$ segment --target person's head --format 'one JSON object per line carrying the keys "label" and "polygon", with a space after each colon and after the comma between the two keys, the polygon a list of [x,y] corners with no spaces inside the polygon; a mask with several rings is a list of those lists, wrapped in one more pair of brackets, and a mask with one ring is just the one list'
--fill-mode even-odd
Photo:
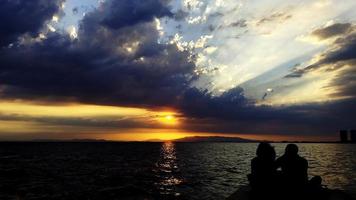
{"label": "person's head", "polygon": [[285,149],[285,154],[289,156],[293,156],[298,155],[298,146],[294,144],[288,144]]}
{"label": "person's head", "polygon": [[256,152],[257,157],[265,159],[269,159],[274,160],[276,156],[275,150],[274,149],[269,143],[265,142],[261,142],[258,146]]}

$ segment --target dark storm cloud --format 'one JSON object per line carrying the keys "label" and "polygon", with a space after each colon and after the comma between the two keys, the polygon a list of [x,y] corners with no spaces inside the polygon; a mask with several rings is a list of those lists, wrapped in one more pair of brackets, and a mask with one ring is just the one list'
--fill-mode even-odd
{"label": "dark storm cloud", "polygon": [[[323,58],[315,65],[320,65],[333,63],[341,61],[348,61],[354,59],[356,59],[356,33],[353,33],[345,37],[337,39],[334,44],[338,48],[334,50],[334,49],[328,51],[323,54],[322,56]],[[356,31],[356,27],[354,30]]]}
{"label": "dark storm cloud", "polygon": [[152,21],[154,17],[159,18],[165,16],[173,16],[173,15],[167,6],[169,0],[144,0],[146,1],[138,0],[123,0],[117,1],[115,0],[111,0],[104,3],[102,9],[107,11],[103,19],[102,18],[102,23],[107,26],[117,29],[125,26],[129,26],[134,25],[138,23]]}
{"label": "dark storm cloud", "polygon": [[[3,49],[0,53],[1,71],[0,76],[2,87],[2,96],[10,98],[28,98],[32,99],[41,98],[55,99],[60,98],[89,103],[119,105],[152,105],[162,106],[173,102],[179,93],[183,91],[189,83],[190,74],[195,66],[187,59],[190,55],[186,52],[178,52],[177,46],[157,43],[159,35],[153,18],[160,15],[162,9],[156,6],[164,4],[160,1],[149,1],[143,4],[151,8],[153,4],[159,11],[147,11],[136,1],[128,1],[130,12],[139,12],[140,18],[132,17],[130,26],[125,26],[118,21],[128,19],[117,16],[125,1],[119,1],[122,3],[113,3],[109,6],[104,6],[105,10],[99,9],[86,15],[81,24],[78,35],[79,39],[73,41],[67,36],[57,33],[51,33],[44,41]],[[116,24],[106,23],[108,19],[112,19]],[[138,6],[137,11],[132,11],[131,6]],[[114,16],[103,15],[103,13],[113,13]],[[119,19],[113,19],[115,15]]]}
{"label": "dark storm cloud", "polygon": [[250,133],[267,134],[312,135],[336,135],[337,131],[342,128],[351,128],[356,126],[355,116],[353,110],[356,110],[356,103],[355,99],[348,99],[322,103],[312,103],[299,105],[285,106],[257,106],[245,98],[241,88],[236,88],[218,97],[213,97],[207,94],[203,94],[198,91],[191,91],[186,98],[187,102],[183,110],[187,116],[191,117],[189,124],[185,124],[185,129],[190,130],[208,132],[233,133]]}
{"label": "dark storm cloud", "polygon": [[179,105],[186,115],[199,118],[215,118],[234,121],[251,121],[258,122],[258,121],[282,119],[287,120],[292,119],[297,120],[302,118],[303,114],[289,110],[284,107],[256,106],[255,101],[247,99],[244,95],[244,91],[241,87],[236,87],[225,92],[219,96],[212,96],[209,92],[205,91],[201,91],[197,89],[191,89],[186,92],[182,98],[181,104]]}
{"label": "dark storm cloud", "polygon": [[183,20],[188,16],[189,16],[189,13],[180,9],[174,13],[174,19],[178,21]]}
{"label": "dark storm cloud", "polygon": [[46,20],[51,19],[53,15],[59,11],[60,5],[63,0],[30,0],[5,0],[0,2],[0,21],[1,25],[0,32],[0,46],[4,46],[16,41],[17,37],[21,36],[23,34],[29,34],[33,36],[36,36]]}
{"label": "dark storm cloud", "polygon": [[229,119],[232,118],[234,119],[241,116],[247,117],[241,112],[237,113],[234,111],[244,109],[250,106],[250,102],[244,96],[242,88],[237,87],[224,93],[220,96],[214,97],[209,92],[205,91],[201,91],[197,89],[193,88],[189,90],[182,96],[182,100],[180,105],[180,109],[184,111],[186,115],[199,118],[206,117],[212,117]]}

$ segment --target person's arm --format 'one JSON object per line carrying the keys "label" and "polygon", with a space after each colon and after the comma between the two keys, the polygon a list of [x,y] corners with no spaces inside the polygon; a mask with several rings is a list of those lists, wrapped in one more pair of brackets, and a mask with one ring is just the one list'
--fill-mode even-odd
{"label": "person's arm", "polygon": [[248,175],[248,179],[252,188],[256,187],[256,178],[257,174],[256,176],[257,170],[257,163],[256,158],[255,158],[251,160],[251,174]]}
{"label": "person's arm", "polygon": [[308,179],[308,162],[305,158],[304,161],[305,159],[305,163],[304,166],[305,164],[304,169],[304,174],[307,181]]}
{"label": "person's arm", "polygon": [[305,158],[301,157],[299,158],[301,158],[300,167],[300,174],[298,174],[302,177],[300,177],[305,183],[308,182],[308,162]]}

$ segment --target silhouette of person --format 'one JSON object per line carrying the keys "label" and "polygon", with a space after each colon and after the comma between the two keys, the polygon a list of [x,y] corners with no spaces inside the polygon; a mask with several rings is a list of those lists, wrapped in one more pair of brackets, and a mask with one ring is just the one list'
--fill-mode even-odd
{"label": "silhouette of person", "polygon": [[288,144],[285,149],[285,151],[284,155],[277,159],[276,162],[276,167],[278,168],[280,167],[282,171],[281,173],[282,177],[282,183],[285,192],[293,192],[296,194],[301,194],[300,192],[304,191],[308,183],[308,161],[304,158],[298,155],[298,146],[294,144]]}
{"label": "silhouette of person", "polygon": [[257,156],[251,160],[251,173],[248,177],[250,183],[251,189],[251,195],[252,199],[258,199],[262,196],[266,197],[272,194],[276,172],[276,167],[275,162],[276,154],[274,149],[269,143],[263,142],[258,145],[256,153]]}

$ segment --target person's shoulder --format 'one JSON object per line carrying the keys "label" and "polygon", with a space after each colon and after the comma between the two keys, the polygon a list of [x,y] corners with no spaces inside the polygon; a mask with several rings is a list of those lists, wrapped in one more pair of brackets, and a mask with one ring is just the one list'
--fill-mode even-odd
{"label": "person's shoulder", "polygon": [[257,162],[259,160],[258,157],[254,157],[251,161],[253,163]]}
{"label": "person's shoulder", "polygon": [[308,163],[307,159],[303,158],[305,157],[299,156],[300,163],[301,162],[308,164],[306,163]]}
{"label": "person's shoulder", "polygon": [[301,156],[299,156],[299,159],[305,161],[307,161],[306,158],[305,158]]}
{"label": "person's shoulder", "polygon": [[302,157],[304,163],[308,164],[308,160],[306,158]]}

